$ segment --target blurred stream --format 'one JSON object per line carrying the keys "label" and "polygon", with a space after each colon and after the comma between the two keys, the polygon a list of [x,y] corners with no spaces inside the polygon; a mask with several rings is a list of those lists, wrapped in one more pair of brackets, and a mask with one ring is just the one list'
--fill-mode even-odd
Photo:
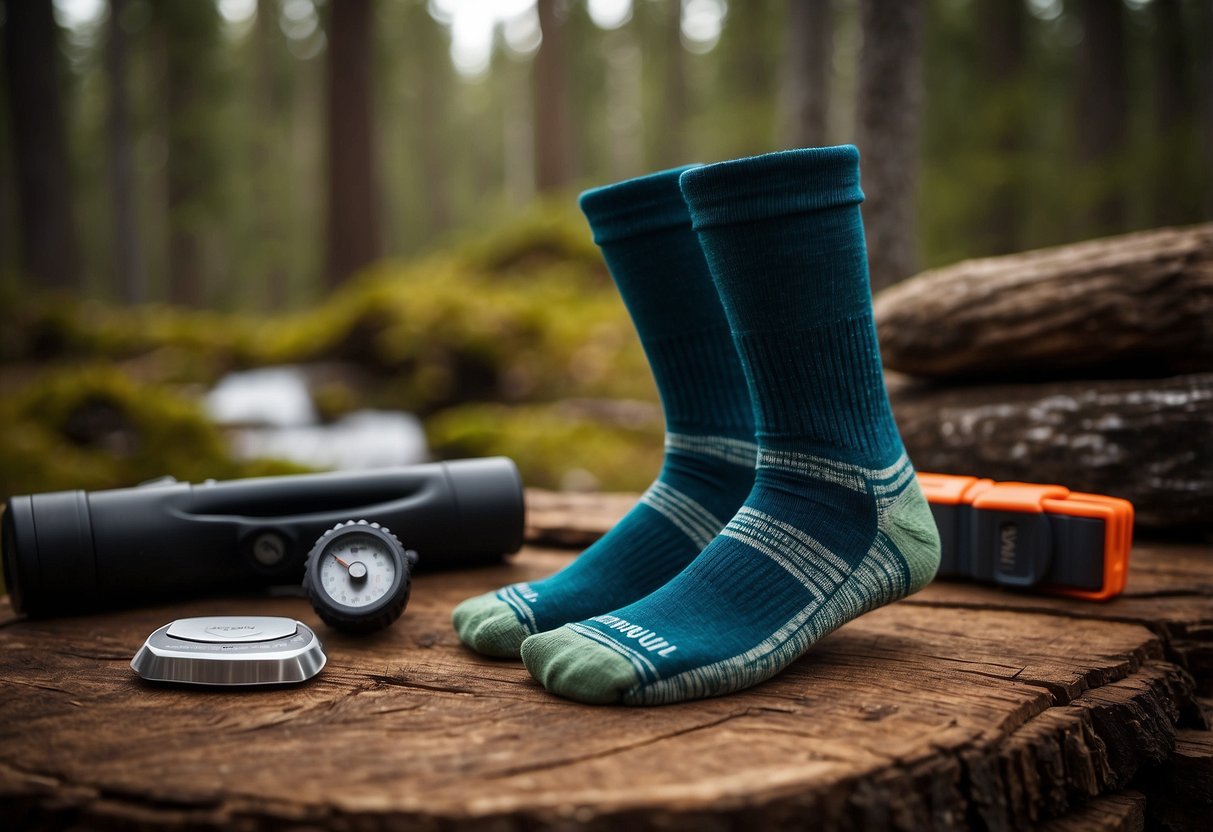
{"label": "blurred stream", "polygon": [[227,374],[207,395],[203,405],[208,414],[228,435],[233,455],[241,459],[274,458],[325,470],[353,470],[415,464],[430,459],[422,423],[414,415],[401,412],[369,410],[354,411],[330,424],[322,424],[310,393],[306,368],[298,366],[278,366]]}

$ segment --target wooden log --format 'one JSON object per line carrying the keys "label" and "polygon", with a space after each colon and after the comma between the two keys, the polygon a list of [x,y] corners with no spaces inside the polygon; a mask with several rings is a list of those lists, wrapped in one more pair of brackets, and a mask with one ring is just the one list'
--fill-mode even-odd
{"label": "wooden log", "polygon": [[[509,564],[489,569],[418,576],[409,610],[392,629],[362,639],[323,629],[301,598],[221,599],[75,619],[19,621],[0,604],[0,821],[4,829],[49,827],[207,829],[364,828],[483,829],[803,829],[807,818],[821,830],[1025,828],[1096,805],[1093,799],[1121,791],[1139,772],[1168,760],[1196,708],[1191,677],[1167,659],[1163,637],[1179,587],[1209,604],[1209,586],[1181,577],[1197,555],[1173,545],[1158,548],[1153,590],[1171,595],[1137,598],[1137,612],[1058,598],[1042,609],[994,609],[951,586],[952,597],[891,605],[845,625],[776,679],[733,696],[660,708],[608,708],[577,705],[545,693],[518,663],[489,660],[460,647],[449,625],[450,610],[458,600],[511,581],[536,579],[569,562],[571,554],[528,547]],[[257,691],[193,690],[142,684],[132,676],[128,660],[148,632],[175,616],[253,612],[295,616],[319,629],[331,660],[321,676],[302,687]],[[1143,616],[1152,602],[1153,628],[1116,617]],[[1213,615],[1204,616],[1205,639],[1213,640]]]}
{"label": "wooden log", "polygon": [[1040,826],[1041,832],[1142,832],[1146,827],[1146,796],[1136,791],[1126,791],[1097,798],[1062,818],[1048,822]]}
{"label": "wooden log", "polygon": [[909,454],[918,470],[983,476],[999,480],[1058,483],[1076,490],[1121,496],[1134,502],[1140,526],[1213,525],[1213,373],[1144,380],[1104,380],[944,388],[893,381],[889,386],[894,412]]}
{"label": "wooden log", "polygon": [[1156,375],[1213,371],[1213,223],[1186,228],[1156,230],[996,258],[972,260],[919,275],[880,293],[874,301],[882,358],[889,369],[926,377],[1040,378],[1064,375]]}

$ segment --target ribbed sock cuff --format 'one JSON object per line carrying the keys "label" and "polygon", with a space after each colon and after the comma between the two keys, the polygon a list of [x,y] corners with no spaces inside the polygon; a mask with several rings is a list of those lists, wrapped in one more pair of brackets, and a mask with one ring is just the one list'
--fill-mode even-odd
{"label": "ribbed sock cuff", "polygon": [[757,221],[781,216],[861,203],[864,197],[859,182],[859,152],[853,145],[790,150],[692,168],[681,174],[679,184],[696,230],[724,225]]}
{"label": "ribbed sock cuff", "polygon": [[679,187],[679,177],[695,166],[683,166],[583,192],[578,201],[592,228],[595,243],[601,245],[639,235],[689,224],[690,219],[687,207]]}

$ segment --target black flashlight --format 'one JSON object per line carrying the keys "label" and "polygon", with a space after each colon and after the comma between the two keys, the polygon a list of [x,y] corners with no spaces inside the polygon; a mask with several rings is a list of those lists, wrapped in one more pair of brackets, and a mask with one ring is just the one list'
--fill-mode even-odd
{"label": "black flashlight", "polygon": [[193,485],[166,478],[132,488],[88,492],[74,491],[11,497],[4,512],[2,537],[4,577],[15,609],[36,618],[157,603],[188,597],[246,592],[300,583],[309,549],[323,533],[341,521],[364,520],[390,527],[408,548],[420,552],[422,568],[458,568],[493,564],[522,546],[524,505],[521,477],[509,458],[493,457],[351,473],[344,472],[246,479]]}

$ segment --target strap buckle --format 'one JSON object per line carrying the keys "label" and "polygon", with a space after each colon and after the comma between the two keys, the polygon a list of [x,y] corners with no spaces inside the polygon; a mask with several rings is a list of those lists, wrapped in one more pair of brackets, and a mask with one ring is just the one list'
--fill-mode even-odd
{"label": "strap buckle", "polygon": [[988,479],[919,473],[919,480],[939,527],[944,554],[939,574],[964,576],[1012,587],[1034,588],[1051,593],[1092,600],[1106,600],[1124,591],[1132,536],[1133,508],[1128,501],[1108,496],[1074,492],[1063,486],[1014,482],[997,483]]}

